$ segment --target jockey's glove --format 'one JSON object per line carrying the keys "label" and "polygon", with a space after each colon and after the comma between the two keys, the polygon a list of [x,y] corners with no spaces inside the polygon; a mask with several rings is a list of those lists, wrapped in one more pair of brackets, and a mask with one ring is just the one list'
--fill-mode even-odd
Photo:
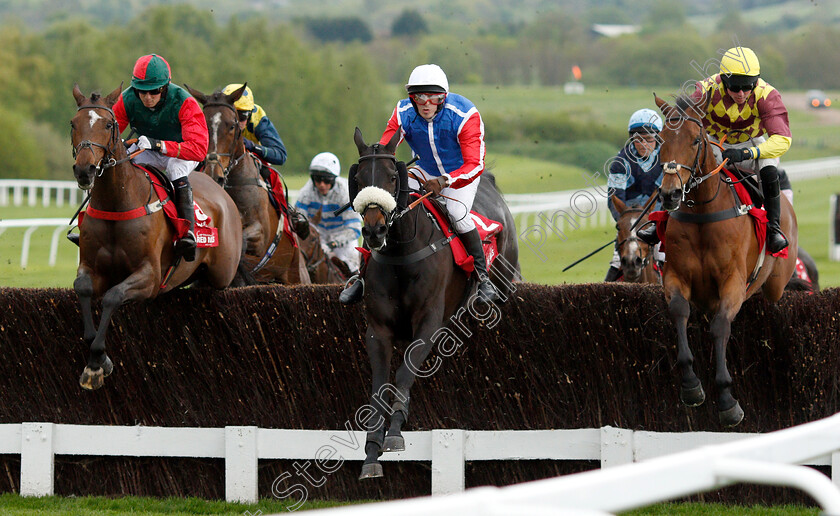
{"label": "jockey's glove", "polygon": [[722,151],[722,156],[724,159],[728,159],[730,163],[735,163],[751,159],[753,159],[753,154],[750,148],[743,148],[741,149],[726,149]]}
{"label": "jockey's glove", "polygon": [[262,147],[256,144],[249,139],[245,138],[244,141],[244,145],[247,150],[255,154],[260,157],[263,157],[263,151]]}
{"label": "jockey's glove", "polygon": [[440,195],[441,190],[447,186],[447,180],[444,176],[440,176],[434,178],[427,181],[423,184],[424,189],[428,192],[433,192],[435,196]]}
{"label": "jockey's glove", "polygon": [[137,144],[139,148],[157,151],[165,154],[165,145],[163,141],[145,136],[139,136]]}

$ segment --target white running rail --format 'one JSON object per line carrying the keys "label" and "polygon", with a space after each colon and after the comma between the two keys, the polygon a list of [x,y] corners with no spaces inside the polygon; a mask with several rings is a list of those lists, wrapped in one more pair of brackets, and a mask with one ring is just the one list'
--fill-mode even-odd
{"label": "white running rail", "polygon": [[52,233],[49,258],[48,262],[51,267],[56,265],[59,239],[61,233],[69,228],[69,219],[60,218],[45,218],[41,219],[16,219],[0,220],[0,236],[4,233],[7,228],[27,228],[24,233],[21,248],[21,253],[20,264],[21,268],[26,268],[28,264],[30,244],[32,235],[34,231],[41,227],[55,227]]}
{"label": "white running rail", "polygon": [[[338,516],[423,516],[431,514],[449,516],[591,514],[606,514],[634,509],[738,483],[750,483],[793,487],[805,491],[821,506],[825,514],[840,515],[840,488],[823,474],[801,465],[830,459],[834,471],[840,464],[840,413],[823,420],[731,443],[700,447],[684,452],[632,464],[499,488],[483,487],[444,497],[435,497],[316,511],[306,514]],[[624,431],[617,444],[627,440],[635,441],[637,432]]]}

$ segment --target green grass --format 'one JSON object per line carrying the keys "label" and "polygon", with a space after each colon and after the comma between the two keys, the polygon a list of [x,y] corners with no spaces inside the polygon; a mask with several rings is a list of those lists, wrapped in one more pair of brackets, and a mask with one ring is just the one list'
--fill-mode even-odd
{"label": "green grass", "polygon": [[[146,516],[184,516],[198,514],[240,516],[247,513],[256,514],[286,513],[291,510],[290,503],[271,499],[265,499],[256,504],[240,504],[189,498],[171,498],[161,499],[142,497],[61,497],[25,498],[6,492],[0,496],[0,514],[19,516],[62,516],[70,514],[76,516],[104,516],[123,513],[142,514]],[[757,515],[798,516],[821,514],[818,509],[792,505],[771,507],[761,506],[742,506],[696,503],[665,503],[620,514],[627,516],[663,516],[667,515],[716,516]],[[303,511],[351,504],[335,502],[308,501],[297,510]],[[356,503],[371,503],[364,501]]]}
{"label": "green grass", "polygon": [[[39,498],[26,498],[10,493],[0,494],[0,512],[4,515],[37,516],[61,516],[69,514],[80,516],[102,516],[125,513],[142,514],[148,516],[164,515],[171,516],[183,516],[199,514],[241,516],[248,511],[252,514],[257,514],[261,510],[263,514],[284,513],[292,510],[292,502],[269,499],[265,499],[256,504],[246,504],[230,503],[192,498],[168,498],[162,499],[132,496],[115,498],[95,497],[62,497],[54,496]],[[313,501],[307,501],[299,510],[319,509],[347,505],[348,503]]]}

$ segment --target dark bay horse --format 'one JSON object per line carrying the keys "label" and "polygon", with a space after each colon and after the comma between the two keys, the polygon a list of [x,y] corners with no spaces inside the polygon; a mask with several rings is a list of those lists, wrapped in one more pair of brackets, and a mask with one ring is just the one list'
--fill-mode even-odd
{"label": "dark bay horse", "polygon": [[[641,228],[647,220],[647,215],[643,213],[643,206],[635,205],[628,206],[613,194],[612,199],[613,204],[620,215],[616,225],[617,232],[616,247],[620,257],[620,265],[623,281],[634,283],[660,283],[660,277],[654,268],[653,248],[639,239],[636,235],[636,231]],[[655,192],[652,196],[657,196],[659,192]],[[641,216],[641,220],[637,224],[636,222]]]}
{"label": "dark bay horse", "polygon": [[[178,286],[199,279],[210,286],[221,289],[230,285],[236,274],[242,252],[242,233],[239,213],[230,197],[210,178],[201,174],[191,174],[194,199],[218,230],[218,247],[198,248],[195,262],[179,261],[165,287],[161,285],[174,260],[174,232],[160,208],[159,198],[152,186],[153,179],[129,161],[112,108],[121,93],[121,86],[104,98],[95,93],[87,99],[75,84],[73,92],[78,109],[71,122],[71,138],[75,157],[74,174],[80,188],[90,192],[90,207],[117,217],[133,210],[144,211],[135,218],[112,220],[88,214],[80,226],[80,261],[74,287],[80,301],[84,324],[84,340],[90,344],[89,360],[80,379],[81,386],[88,389],[100,388],[114,367],[105,350],[105,339],[111,317],[118,307],[129,302],[153,298]],[[102,315],[97,329],[92,317],[92,300],[102,298]]]}
{"label": "dark bay horse", "polygon": [[[710,325],[710,332],[714,341],[715,379],[720,422],[727,427],[736,426],[744,417],[743,411],[732,393],[732,380],[726,364],[726,348],[729,340],[732,322],[745,300],[760,291],[771,303],[779,300],[794,271],[798,238],[796,217],[787,199],[782,195],[781,227],[789,242],[789,257],[784,259],[765,255],[763,265],[753,279],[754,272],[765,244],[756,238],[752,217],[747,215],[722,217],[723,212],[737,210],[739,204],[722,178],[723,174],[715,174],[716,159],[702,122],[704,106],[681,95],[675,108],[656,96],[655,101],[667,122],[660,135],[663,141],[659,157],[664,167],[664,176],[660,193],[664,209],[672,213],[667,222],[664,243],[667,257],[664,269],[663,284],[671,318],[677,330],[677,364],[681,372],[681,399],[687,406],[697,406],[704,402],[706,396],[693,368],[693,356],[689,347],[686,327],[691,305],[713,316]],[[721,220],[709,221],[710,214],[717,214]]]}
{"label": "dark bay horse", "polygon": [[[451,247],[445,243],[445,237],[422,204],[408,211],[408,174],[404,164],[397,161],[394,154],[401,134],[396,133],[387,145],[367,145],[357,127],[354,137],[360,156],[355,174],[351,172],[350,196],[357,186],[354,207],[363,217],[362,235],[372,255],[367,264],[365,293],[366,347],[372,370],[371,405],[377,413],[368,420],[365,460],[360,479],[383,476],[378,457],[383,451],[399,451],[405,448],[401,430],[409,415],[410,390],[417,376],[430,376],[435,368],[423,369],[423,364],[436,344],[441,355],[449,356],[456,350],[449,347],[455,337],[453,326],[462,327],[462,318],[467,314],[485,322],[492,315],[499,316],[499,306],[483,306],[478,301],[473,284],[454,262]],[[478,187],[473,210],[505,226],[497,241],[499,256],[490,271],[491,278],[505,300],[515,288],[512,283],[519,275],[518,246],[514,221],[490,174],[485,172]],[[395,348],[404,355],[404,360],[395,373],[394,384],[390,384],[392,354]],[[385,422],[390,415],[390,426],[386,435]]]}
{"label": "dark bay horse", "polygon": [[260,165],[256,158],[245,150],[243,133],[240,128],[234,103],[240,98],[245,89],[245,85],[227,95],[220,90],[208,95],[186,85],[189,92],[202,104],[209,133],[208,155],[203,171],[221,185],[234,201],[240,212],[246,244],[246,253],[254,263],[254,267],[266,257],[270,249],[274,252],[254,276],[259,280],[287,284],[309,284],[310,280],[300,251],[283,231],[283,218],[270,202],[270,188],[260,176]]}

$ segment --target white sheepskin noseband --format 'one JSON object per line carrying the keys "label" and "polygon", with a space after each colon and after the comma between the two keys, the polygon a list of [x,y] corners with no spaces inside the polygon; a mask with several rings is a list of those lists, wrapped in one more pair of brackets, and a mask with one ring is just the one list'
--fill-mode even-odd
{"label": "white sheepskin noseband", "polygon": [[396,206],[396,201],[393,196],[382,188],[372,186],[368,186],[359,191],[353,203],[353,207],[357,213],[361,214],[366,210],[369,205],[376,205],[382,208],[385,212],[389,214],[395,210]]}

